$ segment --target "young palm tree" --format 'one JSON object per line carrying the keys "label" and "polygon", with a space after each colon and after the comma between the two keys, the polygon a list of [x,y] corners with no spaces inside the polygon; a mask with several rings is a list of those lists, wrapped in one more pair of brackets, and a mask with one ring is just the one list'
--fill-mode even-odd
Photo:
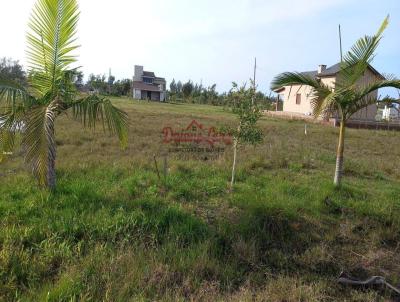
{"label": "young palm tree", "polygon": [[377,79],[370,83],[361,85],[360,82],[365,72],[370,66],[383,33],[388,24],[389,19],[387,16],[374,36],[366,36],[358,40],[344,57],[336,80],[335,87],[329,87],[317,79],[297,72],[287,72],[279,75],[272,81],[271,88],[274,90],[284,86],[299,85],[309,86],[313,87],[312,98],[313,115],[316,117],[337,113],[340,119],[340,127],[337,151],[337,156],[334,183],[338,187],[341,183],[343,173],[345,128],[347,120],[355,113],[365,107],[378,101],[372,94],[381,88],[388,87],[400,88],[400,81],[396,79]]}
{"label": "young palm tree", "polygon": [[29,63],[28,78],[28,88],[0,78],[0,131],[0,151],[10,151],[13,147],[17,131],[21,130],[22,136],[22,144],[26,162],[31,166],[33,173],[40,185],[54,190],[56,184],[55,163],[56,158],[55,121],[59,115],[69,109],[73,111],[73,116],[81,121],[84,125],[92,128],[96,126],[96,121],[101,120],[103,127],[107,127],[110,132],[117,134],[122,144],[126,145],[127,135],[127,115],[116,107],[107,99],[94,95],[81,97],[76,91],[71,79],[76,72],[71,66],[76,60],[73,54],[78,47],[76,43],[76,34],[79,15],[78,6],[76,0],[38,0],[34,7],[29,24],[30,31],[27,35],[27,55]]}

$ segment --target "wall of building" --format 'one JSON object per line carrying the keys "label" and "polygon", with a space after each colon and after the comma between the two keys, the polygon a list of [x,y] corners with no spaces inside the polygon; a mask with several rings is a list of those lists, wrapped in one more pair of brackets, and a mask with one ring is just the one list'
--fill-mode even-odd
{"label": "wall of building", "polygon": [[137,89],[133,89],[133,98],[136,99],[141,99],[141,90]]}
{"label": "wall of building", "polygon": [[165,90],[166,86],[166,81],[155,79],[154,80],[154,84],[158,85],[162,85],[162,90]]}
{"label": "wall of building", "polygon": [[[283,98],[283,111],[290,113],[295,113],[299,114],[310,115],[312,112],[311,104],[309,99],[309,95],[312,91],[311,87],[307,86],[294,85],[292,86],[287,86],[282,94]],[[297,94],[300,94],[301,98],[300,104],[296,104]]]}
{"label": "wall of building", "polygon": [[[375,103],[367,107],[362,109],[354,114],[350,119],[355,120],[362,120],[375,121],[378,109]],[[378,79],[377,75],[373,73],[369,68],[365,73],[363,77],[357,82],[358,87],[363,87],[367,85],[372,82],[376,81]],[[378,91],[376,91],[368,95],[368,97],[377,100],[378,96]]]}
{"label": "wall of building", "polygon": [[160,101],[160,92],[151,92],[151,100],[156,101]]}
{"label": "wall of building", "polygon": [[144,71],[144,67],[139,65],[135,65],[134,68],[134,74],[133,81],[142,81],[143,71]]}

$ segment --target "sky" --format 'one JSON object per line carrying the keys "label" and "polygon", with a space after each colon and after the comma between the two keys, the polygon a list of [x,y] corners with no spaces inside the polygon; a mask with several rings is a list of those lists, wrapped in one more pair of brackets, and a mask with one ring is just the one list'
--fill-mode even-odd
{"label": "sky", "polygon": [[[271,80],[278,74],[285,71],[301,71],[316,70],[319,64],[333,65],[340,60],[338,24],[342,27],[343,50],[347,50],[360,37],[366,34],[374,34],[386,15],[390,14],[390,22],[372,65],[382,73],[400,76],[400,0],[203,0],[199,1],[177,0],[78,0],[81,12],[78,30],[79,52],[78,64],[85,74],[108,74],[110,68],[113,75],[118,79],[133,77],[134,64],[143,65],[145,70],[154,71],[157,76],[165,77],[169,83],[173,79],[185,81],[190,79],[208,86],[216,83],[218,92],[229,90],[232,82],[243,83],[249,80],[253,73],[254,57],[258,58],[256,82],[261,91],[268,93]],[[0,57],[10,57],[18,60],[26,66],[25,55],[25,36],[30,13],[35,0],[1,0],[0,34],[2,38],[0,48]]]}

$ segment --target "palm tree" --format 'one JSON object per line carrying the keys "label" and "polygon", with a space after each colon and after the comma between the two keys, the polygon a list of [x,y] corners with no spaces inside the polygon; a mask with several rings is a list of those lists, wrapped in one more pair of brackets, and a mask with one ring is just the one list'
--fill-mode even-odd
{"label": "palm tree", "polygon": [[38,0],[33,9],[29,24],[30,31],[27,35],[27,55],[29,64],[28,73],[28,86],[24,87],[5,79],[0,79],[0,142],[0,151],[9,151],[13,149],[16,135],[21,129],[22,137],[22,147],[25,154],[25,160],[31,167],[33,173],[40,185],[54,190],[56,183],[55,165],[56,155],[55,130],[55,120],[59,115],[67,110],[71,110],[74,117],[82,122],[84,126],[94,128],[98,120],[102,121],[103,126],[113,133],[117,134],[123,146],[127,143],[127,116],[124,112],[117,108],[107,99],[96,95],[84,96],[78,94],[72,82],[72,78],[77,71],[70,65],[76,61],[74,54],[78,46],[76,42],[76,34],[79,15],[78,6],[76,0]]}
{"label": "palm tree", "polygon": [[340,186],[343,174],[345,128],[347,120],[355,113],[365,107],[378,101],[373,93],[381,88],[388,87],[400,88],[400,81],[394,78],[390,79],[381,78],[367,84],[359,84],[365,72],[369,67],[374,57],[383,33],[389,22],[389,17],[386,17],[375,35],[362,37],[356,42],[344,57],[340,65],[340,70],[334,87],[330,87],[326,85],[319,80],[301,73],[293,72],[288,72],[278,75],[273,81],[270,88],[274,90],[284,86],[299,85],[310,86],[314,89],[311,95],[314,118],[333,114],[337,113],[340,120],[340,127],[337,151],[336,167],[334,181],[335,186]]}

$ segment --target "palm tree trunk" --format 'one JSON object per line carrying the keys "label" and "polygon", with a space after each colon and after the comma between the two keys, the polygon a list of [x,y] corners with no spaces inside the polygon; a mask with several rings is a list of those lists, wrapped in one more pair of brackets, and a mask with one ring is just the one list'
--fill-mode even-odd
{"label": "palm tree trunk", "polygon": [[54,125],[52,122],[49,126],[50,138],[49,142],[48,159],[47,181],[47,185],[48,189],[53,190],[55,189],[56,185],[56,172],[55,168],[56,164],[55,162],[56,156],[56,147],[55,136]]}
{"label": "palm tree trunk", "polygon": [[344,147],[345,127],[345,121],[346,120],[342,119],[340,124],[340,128],[338,144],[337,151],[336,165],[334,181],[334,185],[337,186],[337,187],[341,185],[341,184],[343,173],[344,156],[343,158],[344,151]]}
{"label": "palm tree trunk", "polygon": [[55,160],[53,159],[49,159],[48,170],[47,179],[47,183],[48,187],[50,190],[54,190],[56,186],[56,179],[55,164]]}
{"label": "palm tree trunk", "polygon": [[233,187],[235,179],[236,166],[237,156],[237,148],[238,142],[237,138],[234,138],[234,142],[233,149],[234,152],[233,157],[232,174],[231,176],[230,191],[233,191]]}

